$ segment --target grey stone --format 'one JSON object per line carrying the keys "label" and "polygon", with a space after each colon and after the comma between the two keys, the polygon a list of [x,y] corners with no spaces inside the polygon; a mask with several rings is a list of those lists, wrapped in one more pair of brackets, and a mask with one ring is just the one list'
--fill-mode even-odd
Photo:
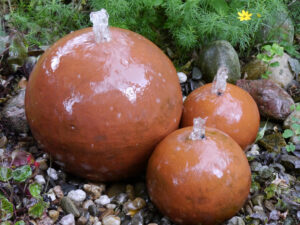
{"label": "grey stone", "polygon": [[287,88],[288,84],[293,80],[294,76],[289,67],[289,61],[290,57],[288,54],[284,53],[285,54],[281,57],[279,56],[275,56],[273,60],[271,60],[271,63],[275,62],[279,62],[279,66],[275,67],[269,67],[269,71],[272,73],[269,75],[269,79],[280,85],[281,87],[286,88]]}
{"label": "grey stone", "polygon": [[63,217],[62,218],[59,223],[59,224],[64,225],[75,225],[75,219],[73,214],[69,214]]}
{"label": "grey stone", "polygon": [[21,133],[27,133],[29,130],[29,128],[25,114],[24,102],[25,98],[25,89],[21,89],[18,94],[8,101],[8,102],[3,109],[1,115],[0,115],[2,122],[3,122],[13,131]]}
{"label": "grey stone", "polygon": [[70,213],[74,215],[75,217],[79,217],[80,215],[80,213],[78,209],[72,200],[68,197],[63,197],[61,200],[61,206],[62,208],[65,212],[70,214]]}
{"label": "grey stone", "polygon": [[242,218],[237,216],[236,216],[232,218],[227,222],[227,225],[245,225],[245,224]]}
{"label": "grey stone", "polygon": [[193,67],[192,72],[192,79],[195,80],[200,80],[202,77],[203,76],[202,73],[198,67]]}

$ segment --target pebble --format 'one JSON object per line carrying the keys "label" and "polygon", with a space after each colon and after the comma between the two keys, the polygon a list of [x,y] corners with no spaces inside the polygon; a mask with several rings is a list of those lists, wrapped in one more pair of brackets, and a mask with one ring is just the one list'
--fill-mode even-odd
{"label": "pebble", "polygon": [[109,215],[109,216],[104,217],[102,221],[103,225],[120,225],[121,221],[119,217],[113,215]]}
{"label": "pebble", "polygon": [[115,204],[108,204],[107,203],[106,208],[111,209],[115,209],[117,205]]}
{"label": "pebble", "polygon": [[101,194],[105,188],[104,185],[98,186],[99,185],[89,184],[84,184],[83,189],[84,190],[88,193],[90,193],[91,194],[93,199],[98,199],[101,195]]}
{"label": "pebble", "polygon": [[76,217],[79,217],[80,215],[80,213],[78,209],[71,199],[67,197],[63,197],[61,200],[61,206],[63,210],[67,213],[72,214]]}
{"label": "pebble", "polygon": [[44,171],[48,169],[47,159],[45,159],[41,157],[40,157],[36,159],[36,162],[39,163],[39,169],[43,170]]}
{"label": "pebble", "polygon": [[134,215],[131,221],[131,224],[134,225],[143,225],[144,223],[144,221],[141,211],[140,211]]}
{"label": "pebble", "polygon": [[76,202],[82,202],[84,201],[86,197],[86,193],[82,190],[80,189],[76,189],[78,190],[73,190],[69,192],[67,196],[72,200]]}
{"label": "pebble", "polygon": [[121,193],[116,197],[114,198],[114,202],[115,202],[120,205],[120,204],[124,204],[128,199],[128,198],[127,194],[123,193]]}
{"label": "pebble", "polygon": [[125,203],[123,207],[124,207],[124,209],[128,211],[131,210],[137,210],[141,209],[146,206],[146,204],[145,200],[139,197],[135,199],[133,200],[135,201],[129,201]]}
{"label": "pebble", "polygon": [[76,222],[77,225],[85,225],[88,221],[89,220],[85,217],[82,216],[79,218],[78,219]]}
{"label": "pebble", "polygon": [[63,217],[62,218],[59,223],[62,225],[75,225],[75,219],[73,214],[69,214]]}
{"label": "pebble", "polygon": [[84,201],[83,203],[83,207],[86,211],[89,207],[89,206],[94,205],[94,202],[93,201],[89,199],[89,200]]}
{"label": "pebble", "polygon": [[57,180],[58,179],[58,175],[56,170],[52,168],[48,168],[47,171],[48,176],[54,180]]}
{"label": "pebble", "polygon": [[179,80],[180,83],[185,83],[187,81],[187,77],[185,73],[181,72],[177,72],[177,73]]}
{"label": "pebble", "polygon": [[50,189],[49,190],[46,195],[52,200],[50,201],[55,201],[56,199],[55,193],[54,192],[52,188]]}
{"label": "pebble", "polygon": [[37,220],[37,225],[52,225],[53,224],[53,220],[52,222],[51,218],[44,214],[41,219]]}
{"label": "pebble", "polygon": [[88,207],[88,212],[89,212],[91,216],[98,216],[99,212],[98,208],[93,204]]}
{"label": "pebble", "polygon": [[54,223],[59,217],[59,212],[56,210],[49,210],[48,214],[49,216],[52,220]]}
{"label": "pebble", "polygon": [[200,80],[202,77],[202,73],[198,67],[193,67],[192,72],[192,79],[195,80]]}
{"label": "pebble", "polygon": [[53,190],[56,195],[56,197],[60,199],[64,197],[64,194],[62,190],[61,186],[58,185],[54,187]]}
{"label": "pebble", "polygon": [[227,222],[227,225],[245,225],[245,223],[241,217],[236,216],[232,218]]}
{"label": "pebble", "polygon": [[35,180],[38,184],[42,185],[46,183],[45,179],[43,175],[36,175],[34,179],[35,179]]}
{"label": "pebble", "polygon": [[[102,212],[100,216],[100,219],[102,219],[106,217],[114,214],[114,210],[110,209],[103,209],[106,210]],[[100,207],[99,212],[101,209]]]}
{"label": "pebble", "polygon": [[2,136],[0,139],[0,148],[6,147],[5,146],[7,143],[7,137],[6,136]]}
{"label": "pebble", "polygon": [[280,219],[280,216],[278,211],[276,210],[272,210],[269,216],[270,219],[276,221]]}
{"label": "pebble", "polygon": [[96,204],[101,205],[105,205],[110,203],[110,198],[106,195],[101,195],[103,196],[99,196],[101,197],[95,200],[95,202]]}

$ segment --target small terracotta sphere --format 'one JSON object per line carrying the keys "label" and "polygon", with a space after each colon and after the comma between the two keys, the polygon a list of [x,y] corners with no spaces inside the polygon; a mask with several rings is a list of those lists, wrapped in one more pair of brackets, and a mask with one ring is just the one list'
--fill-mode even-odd
{"label": "small terracotta sphere", "polygon": [[234,216],[244,204],[250,191],[251,179],[251,174],[249,165],[246,156],[238,144],[230,137],[226,134],[214,128],[206,128],[205,138],[200,140],[192,140],[188,137],[192,131],[192,127],[187,127],[175,131],[161,141],[149,159],[147,171],[147,187],[150,198],[162,213],[167,216],[174,222],[178,224],[191,225],[213,225],[218,224]]}
{"label": "small terracotta sphere", "polygon": [[204,118],[207,117],[206,125],[210,127],[214,127],[228,134],[245,150],[248,145],[252,144],[255,140],[259,129],[260,117],[257,105],[251,96],[244,90],[234,85],[227,83],[225,91],[219,95],[212,93],[212,89],[213,83],[209,83],[193,91],[184,101],[184,107],[181,124],[182,127],[191,126],[193,123],[193,118],[200,117]]}
{"label": "small terracotta sphere", "polygon": [[73,32],[59,40],[42,55],[30,76],[26,94],[26,114],[32,132],[37,141],[53,156],[57,163],[63,166],[68,171],[91,180],[104,181],[112,181],[134,176],[142,171],[150,155],[158,142],[171,132],[178,128],[182,111],[182,96],[176,71],[172,63],[158,47],[142,36],[131,31],[110,27],[111,41],[102,43],[96,43],[92,27]]}

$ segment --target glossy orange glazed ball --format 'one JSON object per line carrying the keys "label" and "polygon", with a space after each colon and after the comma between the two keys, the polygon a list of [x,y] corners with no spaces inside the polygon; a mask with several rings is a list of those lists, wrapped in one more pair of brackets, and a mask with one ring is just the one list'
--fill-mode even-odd
{"label": "glossy orange glazed ball", "polygon": [[147,171],[147,186],[150,198],[162,213],[167,216],[174,222],[178,224],[191,225],[213,225],[218,224],[234,216],[244,204],[250,191],[251,177],[250,168],[246,156],[238,144],[230,137],[226,134],[214,128],[206,128],[205,138],[200,140],[191,140],[189,137],[192,131],[192,127],[187,127],[175,131],[166,137],[156,148],[149,160]]}
{"label": "glossy orange glazed ball", "polygon": [[182,96],[176,71],[172,63],[164,53],[154,44],[139,34],[127,30],[110,27],[111,40],[103,43],[97,43],[92,28],[88,28],[76,31],[64,37],[58,41],[42,55],[30,76],[26,94],[26,114],[32,133],[37,140],[54,159],[68,171],[92,180],[105,181],[120,180],[137,174],[143,169],[156,144],[171,132],[178,128],[182,111]]}
{"label": "glossy orange glazed ball", "polygon": [[188,96],[184,102],[184,107],[181,124],[182,127],[191,126],[193,123],[193,119],[197,117],[207,118],[206,124],[207,126],[216,128],[228,134],[244,149],[255,141],[258,132],[260,120],[259,111],[257,105],[251,96],[244,90],[234,85],[227,83],[225,91],[221,91],[218,93],[212,93],[213,83],[209,83],[195,90]]}

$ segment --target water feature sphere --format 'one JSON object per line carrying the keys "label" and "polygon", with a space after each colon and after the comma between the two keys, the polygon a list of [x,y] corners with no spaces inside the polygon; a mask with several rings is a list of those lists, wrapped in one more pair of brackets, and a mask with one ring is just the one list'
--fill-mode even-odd
{"label": "water feature sphere", "polygon": [[[172,63],[158,47],[142,36],[131,31],[112,27],[108,29],[108,18],[106,12],[99,17],[92,13],[91,18],[97,24],[92,28],[87,28],[73,32],[59,40],[42,55],[30,76],[25,99],[26,114],[33,135],[46,151],[52,155],[57,163],[62,165],[68,171],[92,180],[105,181],[111,181],[123,179],[140,173],[145,166],[148,158],[157,143],[167,135],[178,127],[182,110],[182,96],[176,71]],[[97,26],[98,21],[106,26]]]}

